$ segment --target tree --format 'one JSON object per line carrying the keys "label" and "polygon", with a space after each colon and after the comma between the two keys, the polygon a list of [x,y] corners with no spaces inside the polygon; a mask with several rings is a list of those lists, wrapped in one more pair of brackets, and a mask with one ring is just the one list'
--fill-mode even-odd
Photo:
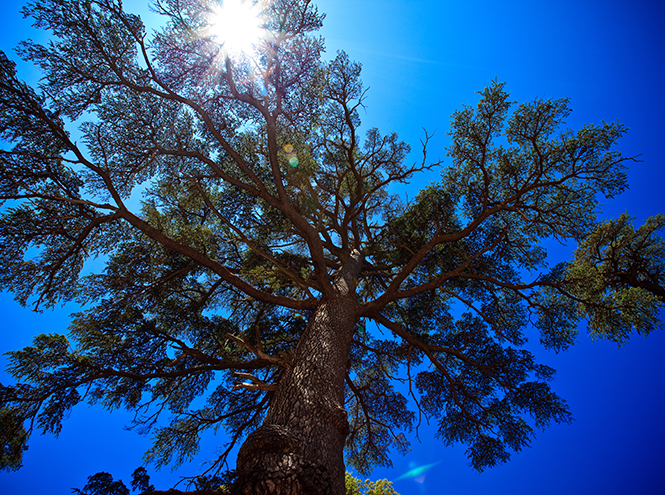
{"label": "tree", "polygon": [[[88,482],[82,490],[74,489],[74,492],[83,495],[129,495],[129,490],[121,480],[115,481],[109,473],[100,472],[88,477]],[[373,482],[367,480],[363,482],[346,471],[345,476],[345,495],[399,495],[394,489],[391,482],[384,479]],[[141,495],[154,494],[166,494],[175,495],[189,493],[172,489],[167,492],[155,491],[154,486],[150,485],[150,478],[144,468],[140,467],[134,471],[131,485],[133,490]],[[229,480],[214,477],[210,478],[204,476],[196,479],[196,493],[203,495],[214,494],[223,495],[229,493],[225,482]]]}
{"label": "tree", "polygon": [[399,495],[394,489],[391,482],[385,479],[380,480],[373,482],[367,479],[364,483],[347,472],[345,477],[346,485],[346,495]]}
{"label": "tree", "polygon": [[[121,480],[114,480],[110,473],[100,472],[88,477],[88,481],[82,490],[73,488],[73,492],[82,495],[130,495],[130,491]],[[132,492],[136,492],[139,495],[147,495],[151,494],[155,495],[166,494],[175,495],[188,493],[173,489],[167,492],[161,491],[156,491],[154,486],[150,484],[150,478],[145,468],[139,467],[133,472],[131,484]],[[200,495],[225,495],[229,493],[225,484],[227,478],[201,476],[196,478],[193,483],[196,488],[196,493]]]}
{"label": "tree", "polygon": [[82,491],[78,489],[74,489],[73,492],[82,495],[130,495],[130,492],[121,480],[115,481],[109,473],[101,472],[89,477],[88,482]]}
{"label": "tree", "polygon": [[[592,333],[622,342],[633,329],[646,333],[660,324],[663,284],[662,217],[656,217],[635,232],[627,218],[599,224],[597,195],[612,197],[626,188],[625,159],[614,147],[625,130],[621,124],[587,125],[578,131],[560,130],[569,112],[567,100],[541,100],[515,105],[501,83],[493,82],[480,93],[480,102],[453,114],[448,164],[428,161],[425,134],[422,162],[408,164],[409,147],[395,136],[371,129],[361,136],[359,112],[364,96],[359,66],[342,53],[327,63],[320,58],[324,42],[314,34],[323,19],[309,0],[274,0],[264,6],[265,37],[255,53],[231,56],[208,29],[215,3],[201,0],[157,0],[155,7],[168,22],[151,38],[138,17],[124,12],[118,0],[35,0],[27,9],[37,25],[54,33],[51,45],[22,44],[22,56],[42,67],[45,77],[38,91],[18,80],[14,63],[0,54],[0,133],[9,144],[0,154],[0,195],[5,203],[1,224],[0,285],[37,310],[73,299],[85,308],[74,316],[68,335],[39,335],[31,346],[11,354],[11,371],[22,383],[2,387],[3,460],[16,467],[29,433],[35,428],[58,434],[68,409],[85,400],[135,410],[139,430],[155,432],[155,444],[145,456],[158,466],[183,463],[197,453],[201,433],[223,427],[231,438],[209,473],[219,473],[233,446],[241,442],[234,493],[344,493],[344,456],[361,473],[390,462],[389,449],[407,450],[405,435],[419,413],[435,417],[443,443],[464,442],[474,468],[492,467],[529,444],[535,428],[571,419],[565,403],[548,388],[553,369],[538,364],[524,347],[526,330],[537,329],[545,346],[562,351],[573,342],[579,321],[588,319]],[[405,203],[391,192],[391,186],[437,168],[442,178]],[[548,269],[542,241],[551,238],[579,246],[573,261]],[[416,412],[393,383],[404,375]],[[166,425],[157,422],[165,412],[173,419]],[[197,409],[191,403],[200,396],[207,402]],[[377,324],[389,337],[372,330]]]}

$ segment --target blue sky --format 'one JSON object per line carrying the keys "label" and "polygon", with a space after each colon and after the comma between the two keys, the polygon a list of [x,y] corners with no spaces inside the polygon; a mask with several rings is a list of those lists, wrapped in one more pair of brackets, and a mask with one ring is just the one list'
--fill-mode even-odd
{"label": "blue sky", "polygon": [[[665,210],[663,149],[665,57],[665,4],[657,1],[569,0],[552,1],[430,0],[321,0],[316,3],[327,16],[322,33],[327,40],[328,57],[342,48],[363,65],[363,78],[369,90],[363,121],[366,127],[377,126],[384,132],[395,131],[417,151],[424,127],[437,133],[430,149],[431,158],[444,157],[450,114],[464,103],[476,103],[476,94],[494,78],[506,82],[514,100],[569,97],[573,111],[567,123],[573,130],[586,123],[618,120],[631,129],[619,145],[624,155],[640,155],[641,162],[630,165],[630,190],[602,207],[605,215],[615,216],[627,211],[641,220]],[[593,342],[581,331],[578,344],[560,355],[540,349],[535,334],[530,345],[540,361],[558,370],[552,388],[567,400],[576,422],[553,426],[533,440],[532,447],[516,454],[509,463],[480,474],[468,468],[463,446],[445,447],[433,437],[434,426],[420,428],[420,442],[414,438],[410,455],[393,457],[394,469],[377,469],[370,478],[389,478],[402,495],[418,494],[513,495],[663,493],[665,426],[661,416],[665,403],[665,373],[661,365],[665,344],[665,333],[659,330],[647,338],[636,336],[623,348],[604,342]],[[129,416],[117,411],[110,414],[96,407],[78,406],[57,438],[34,435],[24,458],[24,469],[14,473],[0,473],[0,493],[24,495],[48,492],[57,495],[71,493],[71,487],[82,487],[90,474],[105,470],[128,483],[150,440],[123,429]],[[65,331],[72,306],[38,315],[18,306],[8,294],[0,294],[2,314],[0,352],[27,346],[33,334]],[[24,1],[4,0],[1,7],[0,49],[10,53],[18,40],[36,36],[17,12]],[[201,461],[196,461],[175,473],[149,471],[158,487],[166,487],[181,474],[193,474]],[[423,484],[398,477],[410,469],[410,465],[438,464],[428,471]],[[211,458],[220,439],[210,438],[203,443],[201,459]],[[126,0],[127,10],[146,12],[144,0]],[[432,176],[414,182],[405,191],[411,198]],[[36,72],[21,64],[21,76],[34,81]],[[555,258],[566,253],[554,251]]]}

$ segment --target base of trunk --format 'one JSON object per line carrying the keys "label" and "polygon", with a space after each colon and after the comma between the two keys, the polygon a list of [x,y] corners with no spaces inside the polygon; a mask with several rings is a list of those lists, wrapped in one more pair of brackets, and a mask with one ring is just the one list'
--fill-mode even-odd
{"label": "base of trunk", "polygon": [[[297,432],[281,425],[264,425],[248,436],[238,455],[238,465],[243,467],[231,493],[235,495],[323,495],[333,493],[331,474],[324,465],[318,465],[300,454],[306,450]],[[260,452],[260,456],[255,455]]]}

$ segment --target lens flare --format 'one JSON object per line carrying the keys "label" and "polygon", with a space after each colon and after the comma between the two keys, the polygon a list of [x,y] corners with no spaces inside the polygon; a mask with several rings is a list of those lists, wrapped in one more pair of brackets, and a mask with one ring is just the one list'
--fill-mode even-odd
{"label": "lens flare", "polygon": [[235,56],[242,54],[250,54],[265,35],[265,30],[262,25],[261,12],[260,6],[251,0],[223,0],[221,5],[212,9],[212,14],[209,20],[210,24],[210,32],[217,42],[221,44],[228,55]]}
{"label": "lens flare", "polygon": [[439,463],[438,462],[429,464],[417,467],[413,464],[411,464],[411,469],[396,479],[397,480],[406,479],[410,479],[420,484],[424,483],[427,471]]}
{"label": "lens flare", "polygon": [[290,144],[286,144],[283,148],[288,157],[288,161],[290,166],[294,168],[295,168],[299,165],[299,161],[297,156],[298,155],[294,153],[294,146]]}

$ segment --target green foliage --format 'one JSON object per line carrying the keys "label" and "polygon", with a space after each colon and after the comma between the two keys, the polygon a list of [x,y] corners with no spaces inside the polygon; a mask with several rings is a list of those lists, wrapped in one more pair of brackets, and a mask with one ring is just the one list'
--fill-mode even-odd
{"label": "green foliage", "polygon": [[22,418],[16,414],[13,410],[6,408],[1,408],[0,413],[0,470],[18,470],[22,465],[22,459],[23,451],[27,450],[25,443],[27,439],[27,433],[23,426]]}
{"label": "green foliage", "polygon": [[665,242],[659,234],[665,228],[665,216],[659,215],[649,218],[643,226],[634,229],[630,216],[624,214],[620,218],[600,223],[576,250],[573,262],[569,265],[566,276],[572,292],[583,301],[579,309],[581,316],[588,319],[591,334],[620,344],[625,343],[632,331],[647,334],[660,326],[659,312],[665,299]]}
{"label": "green foliage", "polygon": [[353,476],[347,471],[345,477],[346,491],[346,495],[399,495],[392,486],[392,482],[385,479],[374,481],[366,480],[363,482]]}

